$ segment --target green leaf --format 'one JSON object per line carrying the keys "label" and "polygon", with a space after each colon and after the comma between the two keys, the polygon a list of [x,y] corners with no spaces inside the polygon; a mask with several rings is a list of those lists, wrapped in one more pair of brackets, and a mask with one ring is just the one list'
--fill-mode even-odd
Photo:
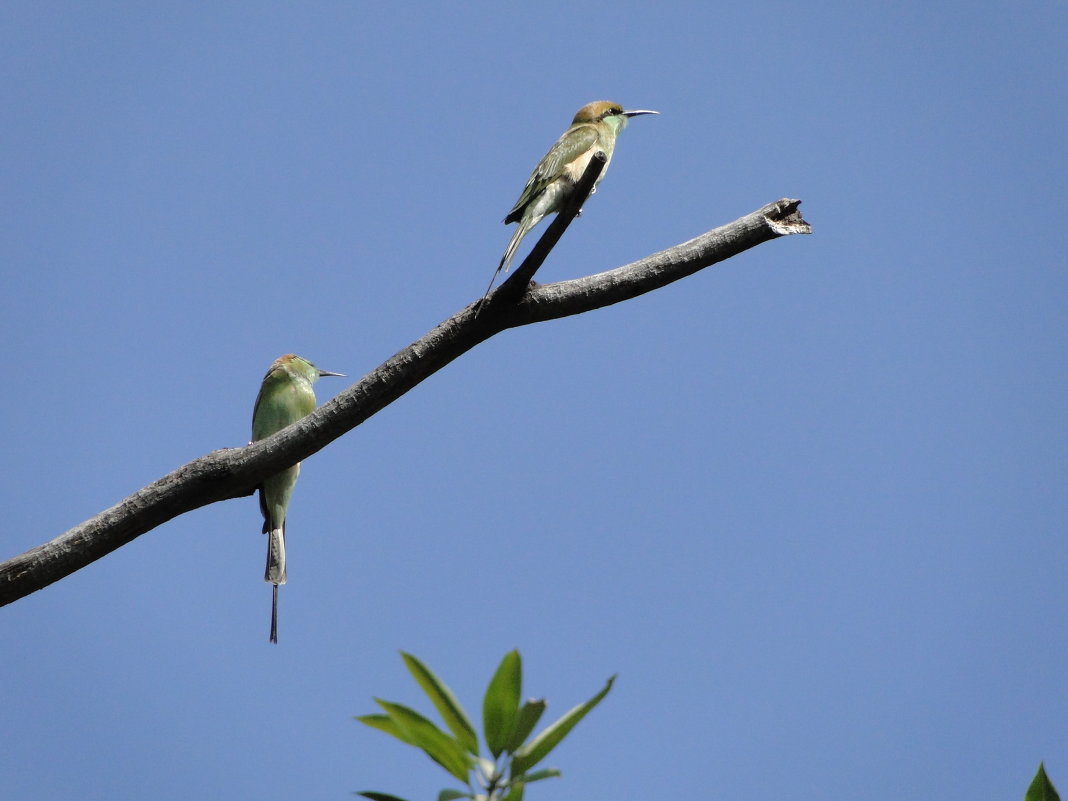
{"label": "green leaf", "polygon": [[525,785],[522,782],[513,786],[504,797],[501,801],[522,801],[523,798]]}
{"label": "green leaf", "polygon": [[487,688],[483,703],[483,723],[486,742],[494,758],[498,757],[511,740],[518,716],[521,687],[521,657],[516,649],[505,655]]}
{"label": "green leaf", "polygon": [[1038,770],[1025,796],[1025,801],[1059,801],[1059,796],[1044,770],[1044,764],[1040,762]]}
{"label": "green leaf", "polygon": [[375,700],[386,712],[403,735],[401,739],[420,748],[452,775],[466,784],[468,780],[468,773],[474,762],[459,742],[441,730],[432,722],[408,707],[376,698]]}
{"label": "green leaf", "polygon": [[516,750],[513,756],[511,770],[513,775],[520,775],[539,762],[555,748],[579,721],[603,699],[610,690],[616,677],[614,675],[608,679],[604,688],[586,703],[576,706],[540,733],[529,743]]}
{"label": "green leaf", "polygon": [[460,704],[448,686],[435,675],[423,662],[413,655],[402,651],[401,655],[408,669],[432,702],[446,724],[464,748],[473,755],[478,755],[477,736],[474,727]]}
{"label": "green leaf", "polygon": [[546,709],[547,704],[545,699],[530,699],[523,704],[519,711],[513,733],[505,749],[509,753],[515,752],[523,743],[530,734]]}
{"label": "green leaf", "polygon": [[517,776],[507,783],[506,787],[509,791],[505,797],[505,801],[515,796],[521,799],[526,784],[548,778],[561,776],[561,771],[554,769],[547,769],[527,774]]}
{"label": "green leaf", "polygon": [[389,734],[410,745],[415,745],[399,727],[389,715],[379,714],[370,714],[356,717],[354,719],[371,727]]}
{"label": "green leaf", "polygon": [[511,784],[518,783],[528,784],[533,782],[542,780],[548,778],[560,777],[562,775],[560,770],[556,769],[543,769],[532,773],[521,775],[512,780]]}
{"label": "green leaf", "polygon": [[373,800],[371,801],[405,801],[405,800],[393,795],[371,791],[361,791],[354,794]]}
{"label": "green leaf", "polygon": [[474,799],[474,794],[453,789],[444,789],[439,792],[438,801],[455,801],[458,799]]}

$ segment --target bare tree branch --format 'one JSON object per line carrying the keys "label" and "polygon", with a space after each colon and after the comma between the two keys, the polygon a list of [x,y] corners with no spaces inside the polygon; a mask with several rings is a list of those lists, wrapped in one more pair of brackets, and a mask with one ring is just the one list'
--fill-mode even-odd
{"label": "bare tree branch", "polygon": [[505,329],[594,310],[652,291],[771,239],[812,230],[797,211],[801,201],[783,199],[686,242],[615,270],[544,286],[531,282],[532,276],[579,209],[605,163],[595,158],[581,179],[570,205],[559,213],[517,271],[490,295],[480,314],[477,301],[453,315],[308,416],[271,437],[242,447],[215,451],[186,464],[56,538],[0,564],[0,605],[5,605],[65,577],[167,521],[189,511],[219,501],[250,495],[265,478],[311,455],[354,428],[462,354]]}

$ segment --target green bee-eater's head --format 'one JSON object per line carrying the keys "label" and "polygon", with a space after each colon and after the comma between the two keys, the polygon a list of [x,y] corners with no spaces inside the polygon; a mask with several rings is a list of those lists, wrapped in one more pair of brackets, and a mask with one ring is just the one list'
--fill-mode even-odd
{"label": "green bee-eater's head", "polygon": [[275,371],[281,371],[290,375],[303,378],[313,384],[319,378],[325,376],[344,376],[344,374],[329,371],[321,370],[308,360],[294,354],[286,354],[275,360],[268,372],[268,376]]}
{"label": "green bee-eater's head", "polygon": [[571,125],[605,122],[618,132],[624,128],[630,117],[647,114],[656,114],[660,112],[648,110],[624,110],[620,104],[609,101],[594,101],[583,106],[576,114]]}

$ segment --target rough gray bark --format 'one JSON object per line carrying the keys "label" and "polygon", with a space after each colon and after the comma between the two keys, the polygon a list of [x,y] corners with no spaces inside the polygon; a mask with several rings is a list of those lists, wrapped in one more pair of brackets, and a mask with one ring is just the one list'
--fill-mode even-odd
{"label": "rough gray bark", "polygon": [[587,277],[545,285],[531,283],[532,276],[580,208],[604,163],[595,158],[578,184],[571,203],[555,219],[515,273],[491,294],[480,312],[477,301],[454,314],[307,417],[267,439],[243,447],[215,451],[186,464],[56,538],[0,564],[0,605],[8,604],[70,574],[175,517],[210,503],[250,495],[264,478],[310,456],[354,428],[463,353],[501,331],[523,325],[591,311],[652,291],[771,239],[812,230],[799,213],[800,200],[782,199],[696,238],[625,266]]}

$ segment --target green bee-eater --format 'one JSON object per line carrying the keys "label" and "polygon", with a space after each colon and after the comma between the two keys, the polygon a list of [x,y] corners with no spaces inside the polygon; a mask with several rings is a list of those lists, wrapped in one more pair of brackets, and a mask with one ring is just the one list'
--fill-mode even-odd
{"label": "green bee-eater", "polygon": [[[343,376],[343,374],[321,370],[307,360],[292,354],[286,354],[274,361],[264,378],[255,403],[252,427],[252,441],[264,439],[311,413],[317,404],[312,385],[322,376]],[[273,585],[270,641],[277,643],[277,605],[278,585],[286,583],[285,524],[288,506],[301,467],[297,464],[265,480],[260,487],[260,507],[264,518],[263,533],[268,534],[268,545],[265,580]]]}
{"label": "green bee-eater", "polygon": [[603,151],[608,161],[598,178],[597,183],[604,177],[612,157],[617,136],[625,128],[630,117],[660,112],[645,110],[625,110],[618,104],[608,101],[596,101],[583,106],[576,114],[570,126],[537,165],[514,206],[504,219],[505,224],[519,223],[494,275],[494,279],[502,270],[507,271],[522,239],[547,215],[560,210],[596,152]]}

